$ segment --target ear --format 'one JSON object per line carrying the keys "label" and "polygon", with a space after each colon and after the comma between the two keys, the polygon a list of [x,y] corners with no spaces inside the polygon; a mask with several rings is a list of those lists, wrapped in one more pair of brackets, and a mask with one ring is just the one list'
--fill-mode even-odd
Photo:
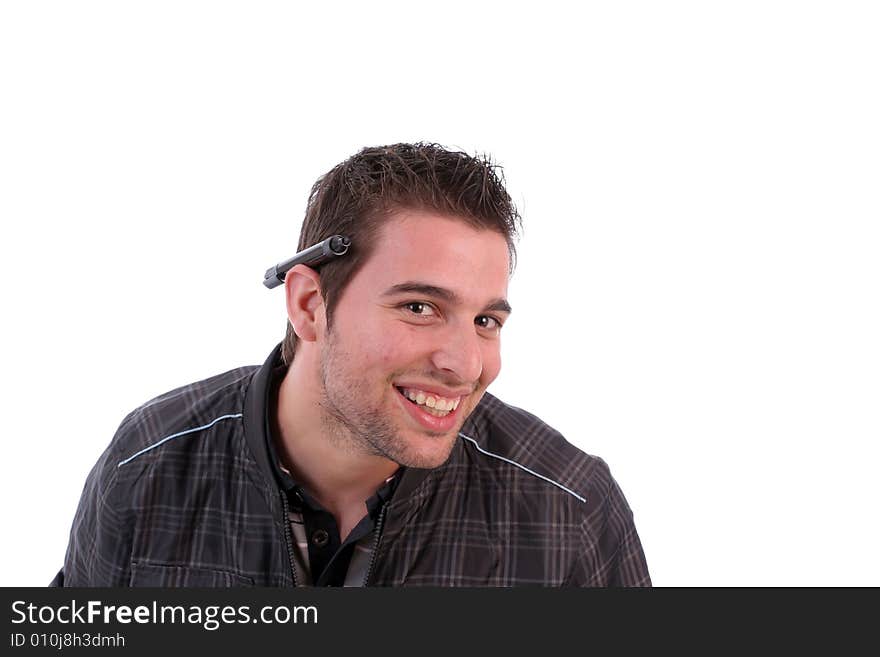
{"label": "ear", "polygon": [[286,274],[284,283],[288,318],[298,338],[305,341],[312,342],[316,340],[318,332],[318,325],[324,323],[324,302],[320,288],[320,277],[316,271],[305,265],[296,265]]}

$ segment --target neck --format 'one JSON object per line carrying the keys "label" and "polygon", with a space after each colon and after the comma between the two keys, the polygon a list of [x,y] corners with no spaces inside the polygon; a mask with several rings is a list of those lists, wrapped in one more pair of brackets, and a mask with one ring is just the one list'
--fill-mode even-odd
{"label": "neck", "polygon": [[326,413],[322,405],[323,389],[317,367],[309,367],[307,353],[297,353],[278,389],[273,428],[281,459],[297,481],[305,487],[328,511],[341,513],[352,507],[362,508],[364,503],[398,468],[398,464],[383,457],[366,452],[359,441],[347,429]]}

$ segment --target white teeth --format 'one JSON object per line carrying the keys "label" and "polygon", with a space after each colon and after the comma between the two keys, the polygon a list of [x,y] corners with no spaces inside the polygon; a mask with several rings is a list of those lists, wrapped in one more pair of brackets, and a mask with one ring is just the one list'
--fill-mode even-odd
{"label": "white teeth", "polygon": [[444,417],[450,413],[447,411],[440,411],[435,408],[424,407],[423,410],[434,416],[439,417]]}
{"label": "white teeth", "polygon": [[443,416],[457,409],[462,398],[458,398],[454,400],[442,398],[421,391],[409,389],[401,389],[404,396],[417,404],[423,406],[423,410],[427,411],[433,415]]}

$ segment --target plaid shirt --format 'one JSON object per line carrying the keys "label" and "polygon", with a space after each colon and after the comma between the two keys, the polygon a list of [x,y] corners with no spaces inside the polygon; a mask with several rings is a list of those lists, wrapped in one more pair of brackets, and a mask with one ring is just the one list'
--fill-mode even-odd
{"label": "plaid shirt", "polygon": [[[89,476],[74,520],[64,566],[52,584],[70,586],[297,586],[294,549],[287,500],[274,477],[267,449],[270,373],[280,363],[280,345],[261,367],[240,368],[169,392],[130,412]],[[363,583],[372,586],[648,586],[650,581],[644,554],[625,498],[602,460],[583,453],[536,417],[486,394],[465,423],[447,462],[433,470],[407,468],[391,501],[382,506]]]}

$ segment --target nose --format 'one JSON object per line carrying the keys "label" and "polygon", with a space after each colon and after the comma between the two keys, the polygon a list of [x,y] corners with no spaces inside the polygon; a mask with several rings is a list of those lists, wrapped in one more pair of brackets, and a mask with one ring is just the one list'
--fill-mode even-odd
{"label": "nose", "polygon": [[474,326],[450,326],[437,337],[440,342],[432,355],[433,365],[438,369],[454,375],[464,383],[476,383],[482,374],[483,366],[482,346]]}

